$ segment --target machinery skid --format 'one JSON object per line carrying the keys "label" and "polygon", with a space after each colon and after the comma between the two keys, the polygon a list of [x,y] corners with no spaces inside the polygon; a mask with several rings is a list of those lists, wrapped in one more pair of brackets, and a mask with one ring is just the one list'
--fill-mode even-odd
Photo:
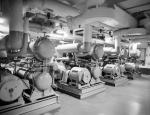
{"label": "machinery skid", "polygon": [[62,92],[70,95],[79,99],[83,99],[93,95],[96,94],[100,93],[104,91],[105,91],[106,88],[105,87],[104,83],[100,82],[92,85],[89,85],[85,87],[80,88],[80,89],[76,87],[68,85],[68,84],[61,82],[60,83],[56,85],[58,85],[58,90]]}
{"label": "machinery skid", "polygon": [[60,97],[56,95],[52,95],[41,99],[39,99],[35,101],[30,103],[22,104],[18,102],[14,103],[13,104],[0,107],[0,115],[21,115],[19,114],[24,115],[37,115],[45,113],[56,109],[60,108],[59,98]]}
{"label": "machinery skid", "polygon": [[106,85],[117,86],[123,85],[127,83],[128,83],[128,79],[124,77],[118,77],[120,78],[113,79],[101,78],[102,81],[105,82]]}

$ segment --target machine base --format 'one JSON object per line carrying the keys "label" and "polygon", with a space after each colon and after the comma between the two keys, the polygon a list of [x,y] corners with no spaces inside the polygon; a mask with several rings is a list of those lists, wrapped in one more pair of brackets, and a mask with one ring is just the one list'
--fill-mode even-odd
{"label": "machine base", "polygon": [[9,105],[5,105],[7,106],[0,107],[0,115],[38,115],[54,110],[60,108],[59,100],[59,96],[55,95],[53,95],[51,96],[37,100],[35,102],[19,105],[21,104],[11,104],[11,106]]}
{"label": "machine base", "polygon": [[127,83],[128,81],[128,79],[124,77],[122,77],[115,79],[111,79],[101,78],[102,81],[105,82],[106,85],[117,86],[119,86]]}
{"label": "machine base", "polygon": [[79,89],[76,88],[67,84],[63,83],[59,83],[58,86],[58,90],[62,92],[77,98],[79,99],[83,99],[93,95],[104,91],[105,90],[105,86],[104,83],[100,82],[101,83],[97,83],[93,85],[89,86]]}
{"label": "machine base", "polygon": [[126,73],[127,78],[131,80],[135,80],[133,79],[141,77],[141,74],[135,73],[132,74]]}
{"label": "machine base", "polygon": [[126,74],[128,79],[133,80],[135,79],[135,76],[132,74]]}

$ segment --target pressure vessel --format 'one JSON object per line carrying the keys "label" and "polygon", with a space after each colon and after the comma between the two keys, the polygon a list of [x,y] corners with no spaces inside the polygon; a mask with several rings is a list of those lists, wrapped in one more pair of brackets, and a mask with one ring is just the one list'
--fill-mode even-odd
{"label": "pressure vessel", "polygon": [[44,38],[40,38],[35,41],[30,43],[29,46],[35,57],[41,61],[48,59],[49,61],[51,59],[55,52],[54,44],[52,43],[53,42],[48,39],[48,38],[42,37]]}
{"label": "pressure vessel", "polygon": [[51,75],[47,72],[36,72],[36,74],[34,76],[34,82],[37,89],[41,91],[44,91],[48,89],[51,89],[52,79]]}
{"label": "pressure vessel", "polygon": [[5,102],[12,102],[18,99],[22,94],[24,88],[24,84],[23,84],[22,80],[17,77],[16,76],[9,73],[4,72],[6,73],[1,74],[0,89],[0,100],[4,101]]}
{"label": "pressure vessel", "polygon": [[120,69],[118,65],[116,64],[108,64],[104,67],[103,72],[106,73],[119,76],[120,74]]}
{"label": "pressure vessel", "polygon": [[72,81],[76,81],[78,83],[82,82],[85,83],[89,83],[91,79],[91,75],[88,69],[86,68],[76,67],[74,67],[70,70],[69,75],[69,79]]}
{"label": "pressure vessel", "polygon": [[34,82],[35,86],[39,91],[43,91],[49,89],[51,89],[52,79],[51,75],[47,72],[46,71],[42,72],[36,72],[38,71],[34,72],[31,72],[27,70],[21,68],[17,70],[16,75],[23,79],[29,79],[27,80],[32,79]]}

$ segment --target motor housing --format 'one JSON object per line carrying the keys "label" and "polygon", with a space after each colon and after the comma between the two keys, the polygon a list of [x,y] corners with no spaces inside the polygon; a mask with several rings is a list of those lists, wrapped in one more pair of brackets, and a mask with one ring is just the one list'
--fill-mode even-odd
{"label": "motor housing", "polygon": [[69,78],[72,82],[81,83],[81,82],[87,84],[89,83],[91,79],[91,75],[88,69],[86,68],[78,67],[74,67],[70,70],[69,74]]}

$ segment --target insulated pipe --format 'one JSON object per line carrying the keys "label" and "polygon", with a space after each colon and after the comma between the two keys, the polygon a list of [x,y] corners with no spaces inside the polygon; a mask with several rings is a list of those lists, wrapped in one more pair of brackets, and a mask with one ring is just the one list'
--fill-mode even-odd
{"label": "insulated pipe", "polygon": [[128,36],[141,35],[145,34],[148,32],[143,28],[132,28],[130,29],[123,29],[115,31],[114,30],[115,44],[115,49],[119,54],[120,48],[120,42],[121,38],[131,38],[129,37],[125,37],[123,36]]}
{"label": "insulated pipe", "polygon": [[84,52],[90,52],[91,48],[91,44],[92,34],[92,30],[91,26],[87,24],[87,25],[84,26],[84,32],[83,41],[83,45],[82,45],[80,50],[82,50]]}
{"label": "insulated pipe", "polygon": [[24,31],[23,40],[21,51],[22,56],[23,55],[26,54],[28,46],[28,42],[29,32],[29,19],[25,17],[24,19],[23,28]]}
{"label": "insulated pipe", "polygon": [[114,32],[114,36],[122,36],[135,35],[143,35],[147,33],[146,29],[144,28],[132,28],[130,29],[122,29],[115,31]]}
{"label": "insulated pipe", "polygon": [[84,29],[84,33],[83,36],[84,34],[83,39],[83,45],[80,46],[78,43],[71,44],[67,44],[59,45],[56,47],[56,50],[61,53],[66,52],[79,52],[77,51],[81,52],[88,53],[91,51],[91,43],[92,33],[92,29],[90,25],[85,25]]}
{"label": "insulated pipe", "polygon": [[74,52],[78,52],[79,44],[78,43],[74,43],[72,44],[66,44],[58,45],[56,48],[57,52],[62,53],[68,53],[71,52],[69,53]]}
{"label": "insulated pipe", "polygon": [[72,16],[74,17],[75,16],[79,15],[79,10],[70,6],[66,4],[64,4],[55,0],[24,0],[24,9],[25,11],[30,8],[36,8],[44,10],[45,9],[50,9],[54,10],[54,12],[55,14],[63,17]]}
{"label": "insulated pipe", "polygon": [[23,22],[22,18],[23,16],[22,11],[23,13],[22,7],[23,9],[23,4],[22,0],[9,0],[9,17],[10,15],[9,20],[10,18],[9,26],[10,30],[9,32],[9,36],[7,40],[6,41],[6,45],[7,53],[11,55],[10,56],[14,55],[13,56],[17,53],[20,52],[20,48],[22,47],[23,33]]}
{"label": "insulated pipe", "polygon": [[23,1],[21,0],[9,0],[9,8],[10,6],[9,13],[9,17],[10,15],[9,20],[10,18],[9,23],[10,32],[9,30],[9,36],[6,40],[6,48],[8,56],[9,57],[14,57],[21,56],[26,53],[28,41],[28,19],[23,20]]}
{"label": "insulated pipe", "polygon": [[129,39],[133,42],[150,42],[150,35],[143,35],[139,36],[132,36],[127,38],[126,36],[125,38]]}

